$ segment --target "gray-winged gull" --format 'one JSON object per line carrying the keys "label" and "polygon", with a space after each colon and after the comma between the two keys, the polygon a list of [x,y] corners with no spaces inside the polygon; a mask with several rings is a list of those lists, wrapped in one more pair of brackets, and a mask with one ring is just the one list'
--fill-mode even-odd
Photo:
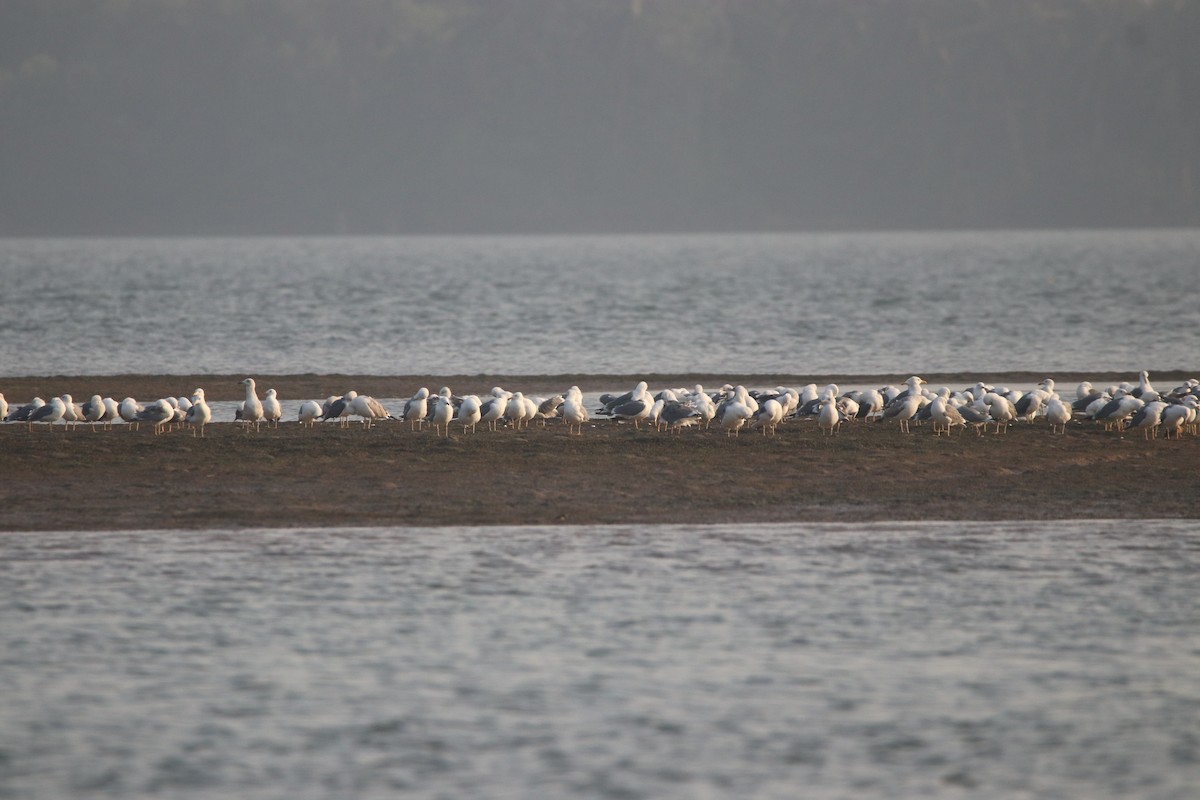
{"label": "gray-winged gull", "polygon": [[27,418],[30,432],[34,423],[48,423],[52,432],[54,423],[64,418],[66,407],[62,399],[58,397],[54,397],[46,404],[33,410]]}
{"label": "gray-winged gull", "polygon": [[137,422],[148,422],[153,424],[155,436],[161,434],[163,427],[174,419],[176,409],[165,399],[161,399],[149,405],[137,415]]}

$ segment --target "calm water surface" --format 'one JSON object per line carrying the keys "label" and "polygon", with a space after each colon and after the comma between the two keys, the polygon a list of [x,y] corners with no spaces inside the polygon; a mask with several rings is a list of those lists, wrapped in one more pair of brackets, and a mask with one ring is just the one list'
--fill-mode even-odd
{"label": "calm water surface", "polygon": [[1200,231],[917,233],[588,237],[125,240],[0,240],[0,375],[230,372],[234,373],[509,374],[688,372],[906,374],[935,371],[1192,369],[1196,366],[1194,336],[1179,332],[1177,321],[1193,319],[1196,278],[1200,273]]}
{"label": "calm water surface", "polygon": [[0,546],[0,798],[231,798],[929,798],[1196,798],[1200,770],[1200,532],[1192,522],[1123,521],[1072,523],[487,528],[4,534]]}

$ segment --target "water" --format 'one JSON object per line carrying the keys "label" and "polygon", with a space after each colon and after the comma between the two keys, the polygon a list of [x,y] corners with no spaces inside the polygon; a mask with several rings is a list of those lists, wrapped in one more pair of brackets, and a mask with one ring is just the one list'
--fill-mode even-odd
{"label": "water", "polygon": [[0,240],[0,375],[348,372],[378,374],[510,374],[691,372],[792,374],[1034,370],[1040,372],[1195,368],[1194,336],[1178,332],[1178,321],[1193,319],[1196,277],[1200,272],[1200,230],[1161,231],[924,233],[590,237],[117,240]]}
{"label": "water", "polygon": [[0,797],[412,798],[1194,798],[1200,781],[1200,531],[1188,521],[1089,522],[1085,523],[586,527],[4,534],[0,576]]}

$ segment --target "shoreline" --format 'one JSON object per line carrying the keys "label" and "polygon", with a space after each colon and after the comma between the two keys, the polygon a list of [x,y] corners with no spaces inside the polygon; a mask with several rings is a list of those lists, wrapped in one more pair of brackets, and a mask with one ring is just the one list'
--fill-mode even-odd
{"label": "shoreline", "polygon": [[[560,422],[524,430],[479,431],[442,438],[399,422],[341,428],[329,422],[307,431],[293,422],[247,434],[232,422],[212,423],[204,440],[182,430],[155,437],[148,429],[103,431],[0,425],[0,531],[383,527],[479,525],[945,521],[1200,518],[1196,489],[1200,466],[1200,438],[1144,440],[1140,432],[1107,432],[1094,423],[1072,423],[1066,435],[1053,435],[1043,420],[1015,425],[1004,435],[935,437],[927,426],[904,435],[892,424],[857,422],[825,437],[811,421],[787,421],[774,438],[748,431],[730,438],[717,429],[662,433],[596,418],[575,437]],[[540,379],[547,388],[562,386],[559,375],[525,381],[517,376],[399,377],[377,388],[361,376],[293,376],[297,390],[315,379],[330,392],[345,383],[384,395],[388,387],[449,384],[460,392],[498,384],[524,390]],[[197,377],[212,397],[220,376],[146,376],[144,386],[185,386]],[[69,379],[62,392],[100,385],[123,376]],[[14,401],[14,381],[0,379],[0,389]],[[618,376],[591,376],[607,389]],[[1169,372],[1151,378],[1170,384]],[[35,380],[58,386],[56,377]]]}
{"label": "shoreline", "polygon": [[[378,397],[409,397],[422,385],[436,392],[436,388],[447,384],[458,394],[485,394],[498,385],[531,393],[556,393],[576,384],[585,392],[624,390],[644,379],[653,391],[670,386],[691,386],[697,383],[713,388],[729,383],[755,388],[835,383],[847,386],[877,386],[900,383],[915,373],[932,385],[969,386],[979,380],[1017,386],[1033,386],[1046,377],[1053,378],[1062,390],[1072,391],[1084,379],[1100,385],[1138,381],[1137,372],[1101,371],[923,372],[919,370],[900,374],[703,373],[587,374],[562,373],[537,375],[374,375],[331,373],[248,374],[255,379],[260,392],[275,387],[281,397],[296,399],[318,399],[352,390]],[[190,394],[197,386],[205,389],[208,400],[234,401],[243,399],[242,373],[183,373],[176,375],[130,373],[111,375],[12,376],[0,378],[0,389],[11,403],[28,401],[34,396],[57,396],[68,392],[78,401],[94,394],[120,399],[127,395],[143,400]],[[1151,378],[1161,389],[1172,388],[1200,372],[1191,370],[1151,370]]]}

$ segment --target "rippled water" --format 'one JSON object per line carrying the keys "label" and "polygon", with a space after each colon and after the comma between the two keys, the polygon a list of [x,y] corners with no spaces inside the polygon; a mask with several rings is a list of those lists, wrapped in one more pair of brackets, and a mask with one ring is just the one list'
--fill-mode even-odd
{"label": "rippled water", "polygon": [[1189,522],[588,527],[6,534],[0,542],[0,797],[328,798],[895,798],[900,797],[1195,798],[1200,775],[1200,532]]}
{"label": "rippled water", "polygon": [[683,372],[904,374],[948,370],[1095,370],[1188,369],[1195,366],[1194,336],[1179,333],[1173,321],[1193,318],[1196,277],[1200,272],[1200,231],[913,233],[526,238],[404,238],[173,240],[0,240],[0,375],[217,372],[224,373],[518,374]]}

